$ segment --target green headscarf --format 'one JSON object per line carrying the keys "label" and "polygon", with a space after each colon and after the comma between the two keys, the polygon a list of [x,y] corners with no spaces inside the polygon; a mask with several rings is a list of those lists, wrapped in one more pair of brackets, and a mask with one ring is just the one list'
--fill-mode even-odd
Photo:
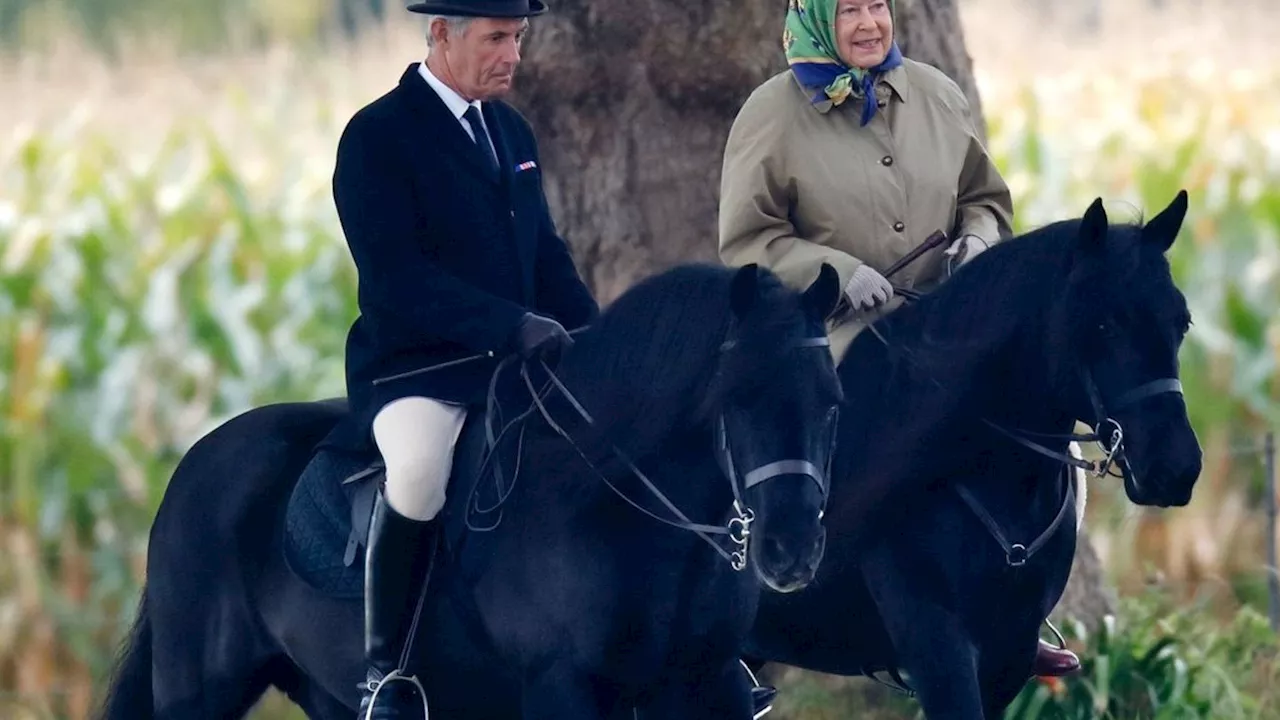
{"label": "green headscarf", "polygon": [[[846,65],[838,53],[835,35],[835,18],[839,0],[790,0],[783,33],[783,49],[793,74],[802,87],[813,94],[811,102],[818,103],[830,99],[837,107],[858,89],[864,98],[862,120],[864,126],[874,116],[877,107],[874,95],[874,82],[880,75],[902,64],[902,56],[895,39],[886,58],[879,65],[866,70]],[[888,0],[891,14],[896,13],[896,2]]]}

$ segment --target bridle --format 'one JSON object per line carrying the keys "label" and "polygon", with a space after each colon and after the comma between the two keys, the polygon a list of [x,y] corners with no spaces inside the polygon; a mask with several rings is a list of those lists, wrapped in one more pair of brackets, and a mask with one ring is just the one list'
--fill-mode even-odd
{"label": "bridle", "polygon": [[[1125,432],[1122,425],[1107,410],[1091,370],[1086,366],[1081,372],[1083,384],[1094,415],[1093,432],[1085,434],[1070,433],[1064,434],[1035,433],[1021,430],[1013,431],[985,419],[984,423],[1029,449],[1073,467],[1084,470],[1097,479],[1106,476],[1119,478],[1126,477],[1137,482],[1124,451]],[[1182,384],[1178,378],[1159,378],[1140,385],[1120,395],[1111,405],[1111,410],[1117,413],[1133,406],[1145,399],[1167,393],[1182,395]],[[1097,444],[1103,456],[1100,460],[1089,461],[1049,449],[1029,438],[1053,439]],[[1117,461],[1124,475],[1117,475],[1110,470]],[[1104,434],[1104,429],[1109,429],[1110,433]]]}
{"label": "bridle", "polygon": [[[822,499],[822,513],[829,495],[829,481],[834,452],[832,442],[827,442],[827,456],[822,469],[808,459],[784,459],[766,463],[742,475],[735,467],[723,410],[716,418],[715,456],[723,474],[728,481],[734,496],[733,508],[736,515],[729,522],[729,538],[737,547],[730,559],[731,565],[737,572],[746,568],[750,526],[756,516],[744,499],[745,492],[769,480],[786,475],[798,475],[808,477],[817,483]],[[790,344],[788,348],[827,348],[830,344],[829,336],[824,335],[803,338]],[[726,341],[720,349],[723,354],[736,348],[736,341]],[[838,425],[838,416],[833,419],[832,435]]]}
{"label": "bridle", "polygon": [[[1127,478],[1134,483],[1138,482],[1125,454],[1123,426],[1107,410],[1091,371],[1086,366],[1082,371],[1082,380],[1094,414],[1093,432],[1085,434],[1070,433],[1064,434],[1035,433],[1021,430],[1010,430],[984,418],[985,424],[1031,450],[1069,466],[1087,471],[1095,479],[1106,476]],[[1068,476],[1061,506],[1050,525],[1031,542],[1026,544],[1009,541],[993,518],[963,484],[957,483],[955,489],[1005,551],[1007,564],[1012,567],[1021,567],[1056,533],[1074,501],[1074,484]],[[1182,387],[1178,378],[1160,378],[1143,384],[1121,394],[1110,407],[1113,412],[1120,412],[1148,398],[1166,393],[1182,394]],[[1104,458],[1092,462],[1047,448],[1031,438],[1054,439],[1061,441],[1096,442],[1099,446]],[[1118,461],[1124,475],[1115,475],[1110,469]],[[1103,428],[1111,429],[1105,436]]]}
{"label": "bridle", "polygon": [[[676,519],[664,518],[641,506],[619,489],[592,461],[561,424],[554,419],[544,403],[549,387],[537,392],[529,375],[527,362],[521,362],[520,374],[535,406],[512,420],[495,437],[492,426],[496,400],[497,379],[506,366],[518,360],[520,356],[509,356],[499,363],[490,381],[488,413],[486,419],[486,456],[479,472],[481,476],[496,454],[496,446],[507,431],[527,418],[536,410],[553,430],[570,445],[597,477],[619,497],[637,510],[664,524],[694,533],[708,544],[739,573],[747,567],[751,528],[756,513],[745,501],[745,492],[772,479],[788,475],[801,475],[811,478],[820,489],[824,509],[828,497],[830,469],[834,452],[829,442],[824,467],[820,469],[812,460],[789,458],[768,462],[741,474],[733,462],[731,445],[723,411],[715,419],[713,453],[733,493],[732,516],[724,526],[693,522],[638,468],[633,460],[613,443],[608,444],[612,453]],[[548,379],[548,384],[567,400],[578,416],[590,426],[595,426],[595,420],[543,359],[536,360]],[[475,494],[481,483],[475,482],[467,508],[479,514],[487,514],[499,510],[509,496],[517,478],[513,475],[511,484],[492,507],[482,509],[475,505]],[[804,337],[787,344],[785,348],[817,348],[825,352],[831,341],[825,334],[820,336]],[[730,339],[720,344],[719,353],[726,353],[738,348],[737,341]],[[498,526],[477,527],[471,524],[469,511],[467,521],[468,528],[474,531],[488,531]],[[732,545],[732,550],[727,550],[714,539],[724,535]]]}

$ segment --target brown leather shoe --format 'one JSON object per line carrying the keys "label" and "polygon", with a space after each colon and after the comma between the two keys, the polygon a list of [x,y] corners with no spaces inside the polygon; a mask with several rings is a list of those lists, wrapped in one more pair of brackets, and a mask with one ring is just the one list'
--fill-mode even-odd
{"label": "brown leather shoe", "polygon": [[1081,665],[1078,656],[1068,649],[1061,649],[1041,639],[1039,643],[1037,652],[1033,666],[1033,675],[1040,677],[1059,677],[1073,674],[1079,672]]}

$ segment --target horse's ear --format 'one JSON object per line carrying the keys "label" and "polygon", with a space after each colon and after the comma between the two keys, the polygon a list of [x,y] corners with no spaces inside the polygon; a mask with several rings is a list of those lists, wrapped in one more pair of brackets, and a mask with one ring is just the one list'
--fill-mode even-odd
{"label": "horse's ear", "polygon": [[731,308],[735,315],[742,316],[748,312],[754,303],[757,296],[758,280],[758,264],[746,264],[736,272],[732,280],[730,294]]}
{"label": "horse's ear", "polygon": [[825,319],[831,315],[840,299],[842,290],[838,273],[832,265],[824,262],[821,266],[818,278],[805,290],[802,297],[806,311],[818,319]]}
{"label": "horse's ear", "polygon": [[1107,215],[1101,198],[1097,198],[1090,205],[1084,214],[1079,227],[1078,247],[1088,253],[1100,253],[1104,250],[1109,225]]}
{"label": "horse's ear", "polygon": [[1170,205],[1157,215],[1142,228],[1142,237],[1144,242],[1157,246],[1162,252],[1168,250],[1172,245],[1180,231],[1188,208],[1188,196],[1186,190],[1180,190]]}

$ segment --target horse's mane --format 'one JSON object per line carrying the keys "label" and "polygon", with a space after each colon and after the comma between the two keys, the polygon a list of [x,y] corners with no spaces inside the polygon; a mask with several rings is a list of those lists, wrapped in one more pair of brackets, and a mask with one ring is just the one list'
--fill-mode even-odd
{"label": "horse's mane", "polygon": [[1102,252],[1081,263],[1078,237],[1082,220],[1075,218],[1049,223],[991,247],[916,302],[909,302],[875,323],[855,340],[841,374],[858,373],[856,353],[867,352],[867,344],[885,342],[889,347],[891,373],[905,372],[909,365],[932,378],[936,388],[963,391],[978,366],[991,361],[991,353],[1013,341],[1044,346],[1046,326],[1054,328],[1041,355],[1031,361],[1054,360],[1046,378],[1054,387],[1073,378],[1071,343],[1094,318],[1091,311],[1112,300],[1117,293],[1141,292],[1146,283],[1158,280],[1138,270],[1152,259],[1143,254],[1140,223],[1110,224]]}
{"label": "horse's mane", "polygon": [[[586,332],[580,334],[555,371],[592,417],[594,427],[574,422],[575,436],[588,444],[592,436],[616,445],[638,459],[658,449],[658,445],[674,430],[692,430],[710,420],[710,413],[726,395],[765,378],[778,379],[773,371],[787,358],[784,340],[796,334],[797,320],[803,318],[799,294],[787,288],[774,274],[763,269],[759,271],[757,297],[749,319],[734,335],[742,351],[723,358],[720,351],[734,319],[730,298],[735,269],[693,262],[668,269],[636,283],[608,306]],[[577,413],[553,390],[550,407],[556,418],[571,422]]]}

